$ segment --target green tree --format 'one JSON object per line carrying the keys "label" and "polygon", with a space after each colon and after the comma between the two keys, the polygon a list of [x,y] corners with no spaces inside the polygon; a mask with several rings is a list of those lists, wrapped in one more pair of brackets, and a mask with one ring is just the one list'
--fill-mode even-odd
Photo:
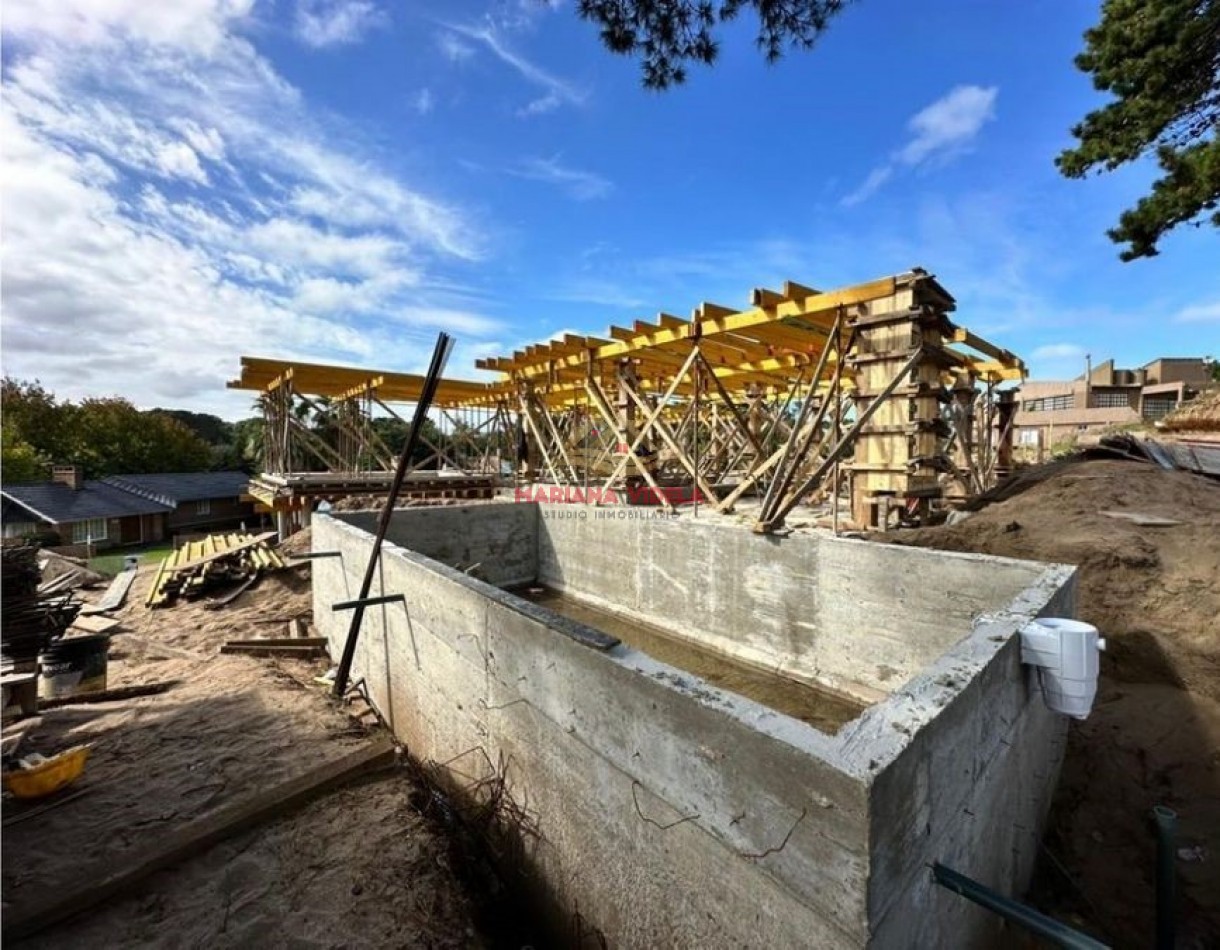
{"label": "green tree", "polygon": [[45,481],[49,476],[50,460],[17,434],[13,427],[6,425],[0,430],[0,443],[2,443],[2,457],[0,457],[0,479],[9,484]]}
{"label": "green tree", "polygon": [[263,461],[265,422],[261,417],[250,417],[232,424],[232,435],[226,467],[242,470],[251,473],[261,470]]}
{"label": "green tree", "polygon": [[210,446],[182,423],[161,411],[142,412],[123,398],[84,399],[80,404],[59,401],[38,383],[5,378],[0,393],[3,416],[3,478],[10,482],[45,479],[47,465],[54,463],[80,465],[89,479],[118,474],[208,470],[214,457]]}
{"label": "green tree", "polygon": [[[40,456],[57,461],[65,459],[72,445],[72,406],[67,403],[62,404],[36,380],[26,381],[5,377],[0,388],[0,408],[7,446],[26,442]],[[11,476],[6,474],[6,480],[15,481]]]}
{"label": "green tree", "polygon": [[212,462],[212,453],[207,443],[179,421],[159,412],[141,412],[125,399],[110,397],[83,400],[75,410],[75,450],[72,454],[73,461],[83,466],[87,475],[96,478],[114,474],[138,474],[158,472],[207,471]]}
{"label": "green tree", "polygon": [[1116,98],[1088,115],[1071,131],[1080,144],[1060,154],[1055,163],[1065,176],[1079,179],[1092,171],[1108,171],[1154,153],[1163,173],[1137,205],[1121,214],[1118,225],[1107,232],[1115,243],[1127,246],[1119,254],[1124,261],[1157,255],[1160,238],[1182,223],[1220,225],[1220,139],[1216,136],[1220,115],[1220,0],[1105,0],[1100,23],[1085,33],[1085,50],[1075,59],[1079,69],[1092,75],[1094,86]]}
{"label": "green tree", "polygon": [[760,23],[756,41],[769,63],[778,60],[787,46],[810,50],[832,19],[850,0],[672,0],[580,0],[578,7],[580,17],[598,24],[603,45],[616,54],[640,57],[645,88],[663,90],[686,81],[688,63],[714,64],[720,47],[714,33],[717,25],[735,19],[742,10],[752,7]]}

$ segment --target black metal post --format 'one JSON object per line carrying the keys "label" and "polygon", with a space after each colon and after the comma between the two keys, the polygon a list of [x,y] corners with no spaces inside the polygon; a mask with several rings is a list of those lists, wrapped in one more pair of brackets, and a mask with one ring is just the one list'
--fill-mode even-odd
{"label": "black metal post", "polygon": [[[452,338],[443,332],[438,335],[438,339],[405,445],[399,458],[393,481],[378,522],[376,533],[357,601],[363,601],[368,598],[379,560],[380,552],[411,458],[420,435],[452,346]],[[334,682],[333,695],[339,699],[345,694],[366,604],[361,604],[354,609],[343,652]]]}

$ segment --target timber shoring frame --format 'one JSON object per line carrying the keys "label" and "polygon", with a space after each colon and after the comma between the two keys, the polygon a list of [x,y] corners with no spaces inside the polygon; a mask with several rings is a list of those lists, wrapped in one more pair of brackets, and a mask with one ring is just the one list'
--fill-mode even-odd
{"label": "timber shoring frame", "polygon": [[[513,460],[518,481],[582,490],[577,496],[595,503],[647,485],[650,500],[672,509],[671,487],[690,490],[722,512],[751,492],[763,501],[755,528],[777,531],[797,504],[832,494],[836,510],[841,481],[850,484],[852,522],[858,527],[885,527],[895,512],[922,517],[936,498],[966,499],[989,487],[1011,466],[1011,392],[998,392],[998,384],[1025,378],[1022,360],[948,320],[956,302],[929,273],[917,270],[824,293],[789,281],[779,290],[756,288],[745,311],[703,302],[687,320],[662,312],[654,321],[609,328],[608,338],[569,335],[475,364],[500,375],[494,383],[443,380],[434,401],[446,436],[412,472],[426,465],[500,474],[505,460]],[[397,416],[390,404],[418,401],[422,377],[243,357],[241,378],[229,386],[260,391],[266,414],[267,465],[315,464],[388,468],[389,457],[368,420],[374,406]],[[339,431],[338,452],[325,450],[304,434],[300,409],[306,399],[329,406],[328,426]]]}

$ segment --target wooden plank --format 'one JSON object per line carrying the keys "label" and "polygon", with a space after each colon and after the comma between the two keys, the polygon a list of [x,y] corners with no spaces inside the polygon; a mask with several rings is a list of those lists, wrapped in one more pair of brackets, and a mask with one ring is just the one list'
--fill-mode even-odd
{"label": "wooden plank", "polygon": [[278,817],[363,772],[392,763],[397,755],[392,739],[383,736],[368,745],[341,758],[309,770],[294,778],[188,822],[175,832],[163,836],[144,851],[126,859],[116,871],[114,858],[107,858],[83,869],[74,880],[49,886],[46,893],[27,902],[7,908],[3,918],[3,935],[6,940],[21,939],[126,893],[154,872],[173,866],[250,827]]}
{"label": "wooden plank", "polygon": [[213,610],[222,608],[233,602],[258,581],[260,576],[259,570],[255,570],[235,588],[219,598],[209,600],[204,605],[204,609]]}
{"label": "wooden plank", "polygon": [[39,711],[67,706],[110,702],[161,694],[173,688],[179,681],[175,680],[157,683],[115,688],[68,697],[39,700]]}
{"label": "wooden plank", "polygon": [[[209,564],[214,561],[266,543],[277,536],[277,532],[271,531],[249,538],[236,546],[227,548],[214,553],[197,553],[196,556],[187,561],[169,566],[170,574],[194,569]],[[191,545],[198,552],[202,551],[202,544],[197,546]]]}
{"label": "wooden plank", "polygon": [[225,647],[267,647],[271,648],[286,647],[294,647],[298,648],[309,647],[325,647],[329,641],[324,637],[303,637],[269,638],[243,639],[226,641]]}
{"label": "wooden plank", "polygon": [[115,577],[103,597],[95,604],[86,606],[81,612],[87,614],[102,612],[106,612],[117,609],[122,605],[134,581],[137,572],[133,570],[124,570]]}
{"label": "wooden plank", "polygon": [[71,625],[70,629],[92,634],[105,634],[110,632],[121,625],[119,620],[111,618],[92,616],[78,616]]}
{"label": "wooden plank", "polygon": [[226,644],[222,646],[220,652],[227,655],[272,656],[294,657],[308,659],[322,655],[324,651],[323,647],[319,645],[309,645],[295,642],[290,645],[267,645],[255,643],[241,644]]}

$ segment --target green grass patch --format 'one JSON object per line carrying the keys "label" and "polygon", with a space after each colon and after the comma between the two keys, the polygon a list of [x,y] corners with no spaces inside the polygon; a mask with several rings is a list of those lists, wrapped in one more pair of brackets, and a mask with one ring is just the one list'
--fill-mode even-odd
{"label": "green grass patch", "polygon": [[115,549],[90,559],[89,566],[92,570],[112,577],[123,570],[125,560],[128,556],[139,555],[141,566],[155,565],[173,552],[174,547],[170,540],[147,545]]}

